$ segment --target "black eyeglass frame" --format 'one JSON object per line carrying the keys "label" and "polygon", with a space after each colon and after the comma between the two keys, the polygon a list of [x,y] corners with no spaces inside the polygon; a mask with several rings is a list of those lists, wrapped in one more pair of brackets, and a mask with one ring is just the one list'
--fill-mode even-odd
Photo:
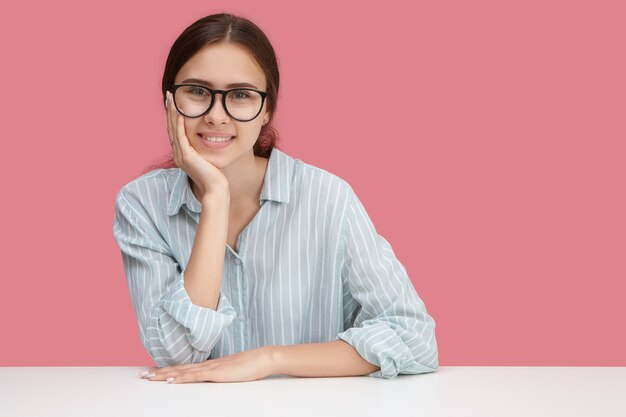
{"label": "black eyeglass frame", "polygon": [[[222,105],[226,113],[235,120],[242,122],[246,122],[251,121],[258,117],[262,109],[265,100],[269,94],[268,92],[246,87],[242,87],[226,90],[212,89],[203,85],[193,84],[171,84],[171,91],[175,107],[182,115],[188,118],[197,118],[206,115],[212,108],[215,102],[215,95],[219,93],[222,98]],[[180,110],[176,104],[175,95],[177,89],[184,86],[189,86],[198,87],[209,91],[211,95],[211,103],[205,112],[197,116],[187,116]],[[257,113],[255,116],[249,119],[239,119],[233,116],[229,111],[226,105],[226,95],[232,91],[238,91],[243,90],[254,91],[262,95],[262,100]]]}

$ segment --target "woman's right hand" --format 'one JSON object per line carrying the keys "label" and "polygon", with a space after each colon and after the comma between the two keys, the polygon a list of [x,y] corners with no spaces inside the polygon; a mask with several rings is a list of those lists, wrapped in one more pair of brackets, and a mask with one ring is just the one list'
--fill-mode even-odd
{"label": "woman's right hand", "polygon": [[174,105],[171,92],[167,91],[166,95],[167,123],[168,135],[172,144],[174,159],[177,166],[187,173],[187,174],[194,182],[198,188],[202,197],[206,196],[210,193],[228,191],[228,180],[219,169],[202,157],[190,144],[185,131],[184,116],[180,114]]}

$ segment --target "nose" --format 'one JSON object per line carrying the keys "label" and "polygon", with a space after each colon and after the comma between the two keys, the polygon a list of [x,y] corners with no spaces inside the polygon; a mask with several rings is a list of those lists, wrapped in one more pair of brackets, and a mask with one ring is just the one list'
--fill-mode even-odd
{"label": "nose", "polygon": [[223,105],[222,99],[222,93],[215,93],[210,111],[204,116],[207,121],[224,122],[224,120],[229,118],[228,114],[225,109]]}

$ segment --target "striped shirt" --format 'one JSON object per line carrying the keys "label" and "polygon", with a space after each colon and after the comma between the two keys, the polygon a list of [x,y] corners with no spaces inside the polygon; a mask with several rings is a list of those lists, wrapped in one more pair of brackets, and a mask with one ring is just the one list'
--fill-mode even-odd
{"label": "striped shirt", "polygon": [[120,248],[127,282],[137,318],[141,341],[158,366],[199,362],[265,346],[326,342],[341,339],[353,346],[364,359],[381,368],[367,376],[392,379],[399,374],[416,374],[437,371],[438,355],[434,322],[388,242],[378,234],[363,205],[350,185],[338,176],[289,156],[275,147],[270,156],[260,196],[260,209],[238,237],[235,252],[227,243],[219,300],[215,310],[193,304],[184,287],[184,274],[191,252],[202,206],[191,190],[187,174],[179,168],[153,170],[124,185],[116,196],[113,234]]}

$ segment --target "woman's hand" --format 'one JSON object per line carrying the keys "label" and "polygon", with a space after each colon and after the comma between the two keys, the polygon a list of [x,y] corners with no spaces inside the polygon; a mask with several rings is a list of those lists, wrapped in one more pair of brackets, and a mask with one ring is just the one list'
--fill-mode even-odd
{"label": "woman's hand", "polygon": [[167,123],[168,135],[172,143],[174,158],[177,166],[187,173],[191,178],[198,188],[202,197],[211,192],[224,190],[224,188],[228,189],[228,181],[219,169],[209,162],[204,159],[191,145],[185,132],[184,115],[180,114],[174,105],[172,93],[167,90],[166,95]]}
{"label": "woman's hand", "polygon": [[[149,377],[143,373],[142,378],[152,381],[165,381],[169,383],[210,382],[239,382],[259,380],[271,375],[273,371],[272,353],[267,346],[219,358],[208,360],[204,362],[149,369],[148,373],[153,373],[155,376]],[[174,378],[171,382],[168,378]]]}

